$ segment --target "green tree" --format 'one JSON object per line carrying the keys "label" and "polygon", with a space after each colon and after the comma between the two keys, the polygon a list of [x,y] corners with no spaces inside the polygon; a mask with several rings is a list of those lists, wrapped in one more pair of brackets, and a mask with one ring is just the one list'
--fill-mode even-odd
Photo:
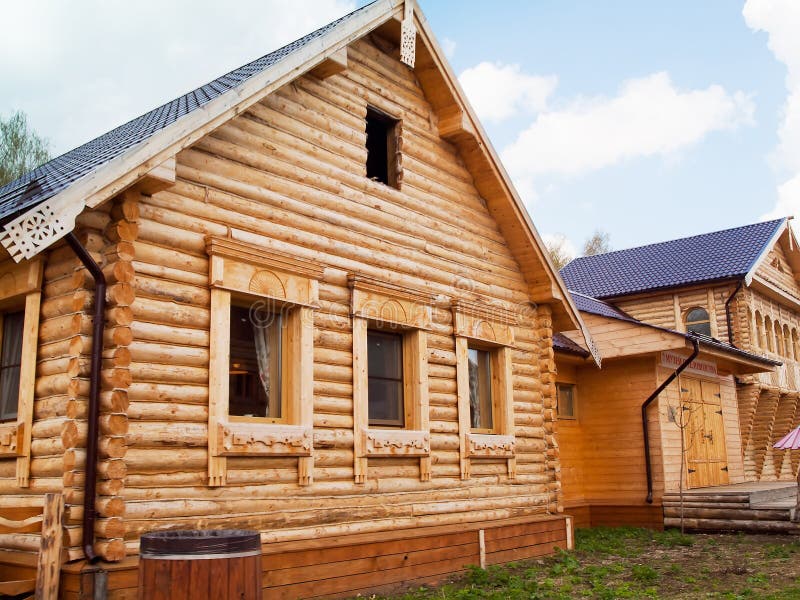
{"label": "green tree", "polygon": [[595,232],[585,241],[583,249],[583,256],[592,256],[609,252],[612,250],[610,243],[610,237],[608,233],[600,230],[595,230]]}
{"label": "green tree", "polygon": [[16,179],[50,159],[49,146],[49,141],[39,135],[30,127],[25,112],[17,111],[7,119],[0,118],[0,186]]}

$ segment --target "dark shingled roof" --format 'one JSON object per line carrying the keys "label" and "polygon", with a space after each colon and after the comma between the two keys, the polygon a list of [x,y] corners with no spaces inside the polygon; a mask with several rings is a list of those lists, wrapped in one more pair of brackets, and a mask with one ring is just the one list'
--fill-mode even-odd
{"label": "dark shingled roof", "polygon": [[584,358],[590,356],[590,353],[572,340],[561,333],[556,333],[553,337],[553,347],[556,352],[562,352],[579,355]]}
{"label": "dark shingled roof", "polygon": [[122,125],[81,146],[53,159],[16,180],[0,188],[0,222],[6,222],[20,213],[54,196],[77,180],[85,176],[130,148],[146,140],[169,125],[280,61],[364,10],[371,3],[285,46],[228,73],[207,84]]}
{"label": "dark shingled roof", "polygon": [[779,219],[766,222],[598,255],[578,258],[569,263],[560,272],[569,289],[596,298],[611,298],[647,291],[674,287],[701,282],[744,277],[750,270],[778,229],[787,219]]}
{"label": "dark shingled roof", "polygon": [[639,323],[636,319],[632,318],[628,314],[614,306],[606,302],[572,290],[568,290],[577,308],[580,311],[605,317]]}

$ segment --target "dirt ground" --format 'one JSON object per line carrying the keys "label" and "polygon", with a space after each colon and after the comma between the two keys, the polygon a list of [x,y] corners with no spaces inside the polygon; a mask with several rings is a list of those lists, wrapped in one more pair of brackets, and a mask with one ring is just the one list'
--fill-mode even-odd
{"label": "dirt ground", "polygon": [[577,531],[575,552],[559,552],[556,556],[481,569],[472,566],[466,575],[436,587],[424,587],[386,598],[394,600],[455,599],[551,599],[594,598],[611,600],[618,598],[742,599],[781,600],[800,599],[800,536],[729,534],[705,534],[683,535],[673,530],[662,532],[630,528],[597,528]]}

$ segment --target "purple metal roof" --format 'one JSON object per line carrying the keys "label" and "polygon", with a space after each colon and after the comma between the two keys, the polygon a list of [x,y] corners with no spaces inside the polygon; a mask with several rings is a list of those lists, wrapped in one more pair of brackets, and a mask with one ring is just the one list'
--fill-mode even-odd
{"label": "purple metal roof", "polygon": [[280,61],[364,10],[371,3],[285,46],[228,73],[203,86],[146,113],[44,164],[16,180],[0,187],[0,222],[7,221],[28,209],[52,197],[78,180],[179,119]]}
{"label": "purple metal roof", "polygon": [[610,318],[638,323],[640,322],[616,307],[606,302],[572,290],[568,290],[578,310],[584,312]]}
{"label": "purple metal roof", "polygon": [[745,277],[776,232],[786,222],[785,218],[685,238],[592,256],[577,258],[564,267],[560,272],[569,289],[596,298],[612,298],[652,290],[663,289],[701,282]]}
{"label": "purple metal roof", "polygon": [[566,336],[560,333],[553,334],[553,347],[556,352],[564,352],[578,355],[584,358],[590,356],[589,352]]}

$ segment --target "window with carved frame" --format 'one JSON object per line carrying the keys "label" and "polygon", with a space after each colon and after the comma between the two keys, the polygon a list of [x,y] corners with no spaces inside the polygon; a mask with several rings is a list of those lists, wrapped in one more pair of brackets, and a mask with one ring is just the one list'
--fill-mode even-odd
{"label": "window with carved frame", "polygon": [[211,236],[206,240],[210,261],[211,313],[209,381],[209,484],[215,486],[225,485],[227,473],[227,456],[283,456],[298,457],[298,480],[301,485],[311,484],[313,468],[313,309],[318,305],[318,281],[322,274],[322,267],[313,262],[232,239]]}
{"label": "window with carved frame", "polygon": [[29,487],[31,432],[33,417],[33,407],[41,298],[42,272],[42,260],[37,258],[17,264],[9,260],[0,265],[0,271],[4,274],[0,287],[0,458],[16,458],[16,482],[19,487]]}
{"label": "window with carved frame", "polygon": [[456,365],[461,464],[461,474],[464,479],[470,478],[470,468],[472,460],[507,458],[509,476],[513,478],[516,471],[513,401],[512,355],[514,340],[513,330],[514,314],[509,310],[486,303],[458,300],[453,303],[453,316],[456,347]]}
{"label": "window with carved frame", "polygon": [[355,483],[366,482],[368,460],[389,457],[418,457],[420,462],[420,480],[427,481],[430,477],[430,451],[427,331],[431,328],[433,298],[418,291],[353,273],[350,277],[353,348],[354,463]]}

